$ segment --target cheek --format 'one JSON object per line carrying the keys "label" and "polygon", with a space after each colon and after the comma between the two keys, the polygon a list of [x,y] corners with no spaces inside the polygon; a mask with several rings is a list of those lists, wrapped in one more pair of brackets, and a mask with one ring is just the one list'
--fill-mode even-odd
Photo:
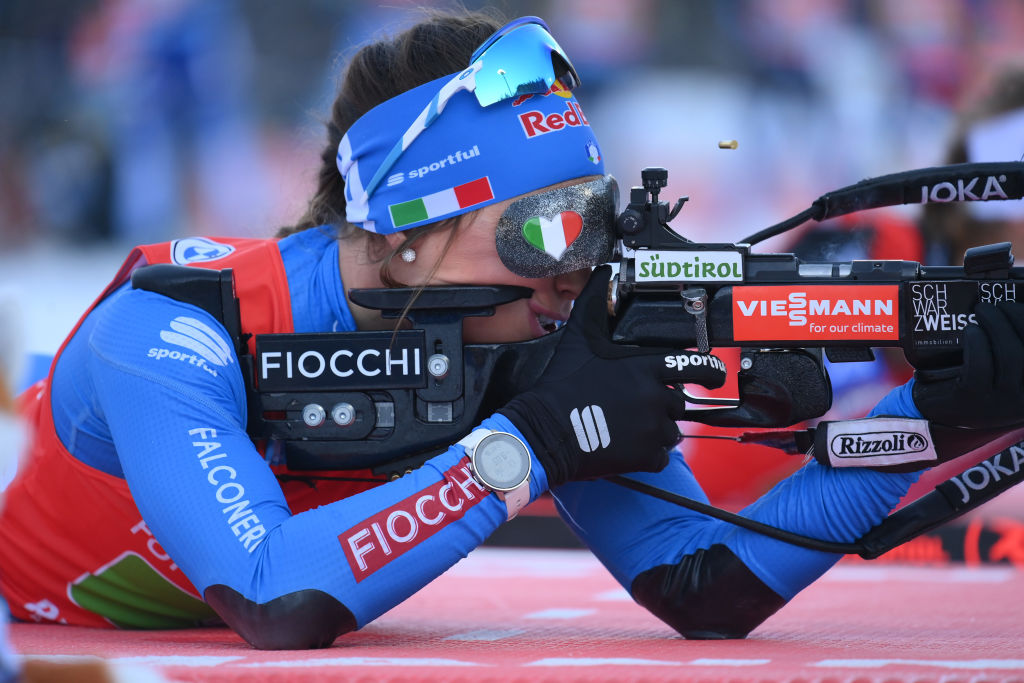
{"label": "cheek", "polygon": [[446,263],[447,269],[452,276],[462,281],[477,284],[510,284],[520,278],[509,271],[500,260],[495,252],[481,249],[458,254],[456,258],[450,260]]}

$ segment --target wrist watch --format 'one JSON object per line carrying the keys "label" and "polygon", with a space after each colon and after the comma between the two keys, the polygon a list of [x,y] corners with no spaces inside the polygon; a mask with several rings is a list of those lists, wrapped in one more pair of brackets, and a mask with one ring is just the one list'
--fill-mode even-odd
{"label": "wrist watch", "polygon": [[505,502],[507,509],[507,520],[513,519],[530,501],[530,476],[532,465],[529,450],[521,440],[510,433],[478,428],[458,442],[470,457],[471,472],[476,480],[484,487],[497,494],[499,498]]}

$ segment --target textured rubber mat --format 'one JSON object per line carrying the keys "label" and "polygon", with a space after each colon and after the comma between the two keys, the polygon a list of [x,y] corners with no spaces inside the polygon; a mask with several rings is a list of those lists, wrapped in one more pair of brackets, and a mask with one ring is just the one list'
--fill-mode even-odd
{"label": "textured rubber mat", "polygon": [[815,681],[862,683],[1024,681],[1024,572],[1009,566],[915,566],[842,562],[743,641],[686,641],[634,603],[587,551],[482,548],[408,601],[360,631],[345,636],[325,650],[276,652],[253,650],[226,628],[171,631],[120,631],[31,624],[12,625],[12,641],[24,658],[60,661],[83,656],[101,657],[114,666],[141,665],[170,680],[203,681],[353,680],[454,681],[615,680],[728,682]]}

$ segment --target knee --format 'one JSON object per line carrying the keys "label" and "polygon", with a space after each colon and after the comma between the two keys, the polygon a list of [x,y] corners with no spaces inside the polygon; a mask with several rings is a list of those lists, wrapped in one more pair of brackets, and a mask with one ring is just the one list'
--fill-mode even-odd
{"label": "knee", "polygon": [[356,620],[350,611],[338,600],[323,591],[308,589],[287,594],[265,603],[257,603],[246,598],[233,589],[223,585],[213,585],[203,594],[208,603],[233,630],[255,648],[268,650],[324,648],[330,646],[336,638],[356,629]]}
{"label": "knee", "polygon": [[720,639],[743,638],[785,604],[786,600],[769,588],[726,546],[717,544],[685,556],[676,564],[656,566],[638,575],[630,586],[633,599],[687,638],[694,639]]}

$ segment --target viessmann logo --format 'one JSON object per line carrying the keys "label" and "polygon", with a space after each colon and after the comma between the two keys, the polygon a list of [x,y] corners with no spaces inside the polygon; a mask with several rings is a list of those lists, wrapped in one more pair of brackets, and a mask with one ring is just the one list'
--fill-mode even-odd
{"label": "viessmann logo", "polygon": [[894,340],[899,339],[899,318],[898,285],[809,285],[805,286],[741,286],[733,289],[733,323],[735,340]]}

